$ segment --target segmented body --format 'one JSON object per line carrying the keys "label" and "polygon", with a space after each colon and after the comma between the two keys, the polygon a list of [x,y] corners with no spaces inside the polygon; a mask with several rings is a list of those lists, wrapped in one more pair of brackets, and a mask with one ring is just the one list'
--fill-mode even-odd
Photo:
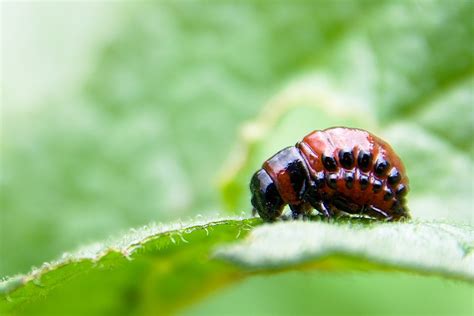
{"label": "segmented body", "polygon": [[294,217],[307,214],[314,208],[327,217],[331,217],[342,211],[347,213],[364,215],[391,220],[396,220],[409,217],[405,204],[405,198],[408,188],[408,181],[403,164],[389,144],[365,130],[350,128],[337,127],[319,131],[315,131],[304,137],[302,141],[293,146],[284,149],[263,163],[262,169],[257,171],[251,181],[252,203],[255,209],[263,219],[272,221],[280,216],[284,205],[289,204]]}

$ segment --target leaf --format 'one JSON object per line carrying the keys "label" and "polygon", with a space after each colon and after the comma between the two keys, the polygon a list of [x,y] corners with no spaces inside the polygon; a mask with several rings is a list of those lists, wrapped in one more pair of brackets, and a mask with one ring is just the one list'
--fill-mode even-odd
{"label": "leaf", "polygon": [[297,266],[306,269],[318,269],[336,271],[349,269],[374,270],[392,270],[416,272],[422,274],[437,274],[474,282],[474,227],[432,222],[418,223],[391,223],[370,225],[310,222],[290,222],[262,226],[253,230],[245,240],[234,245],[221,247],[216,254],[220,257],[229,259],[255,271],[265,271]]}
{"label": "leaf", "polygon": [[46,264],[27,275],[10,278],[0,283],[0,311],[17,315],[36,313],[43,314],[112,314],[123,313],[148,315],[160,310],[160,315],[174,312],[208,293],[228,284],[249,276],[293,270],[352,271],[356,270],[375,271],[402,271],[428,275],[436,275],[474,282],[474,232],[472,227],[437,223],[416,223],[368,224],[363,219],[329,223],[321,222],[286,222],[262,226],[252,230],[245,240],[228,246],[223,245],[245,236],[251,227],[262,223],[257,219],[230,219],[200,220],[186,224],[182,223],[163,226],[152,225],[130,232],[118,240],[92,245],[73,254],[65,254],[60,260]]}
{"label": "leaf", "polygon": [[0,283],[0,311],[7,313],[22,314],[80,314],[87,313],[92,315],[103,314],[122,314],[126,312],[148,315],[159,309],[161,313],[167,314],[219,287],[242,277],[242,272],[237,268],[219,261],[208,260],[214,245],[235,240],[244,236],[250,228],[261,221],[254,219],[227,218],[229,219],[202,219],[187,223],[180,223],[165,225],[151,225],[132,231],[116,240],[93,244],[72,254],[64,254],[62,258],[34,269],[29,274],[12,277]]}

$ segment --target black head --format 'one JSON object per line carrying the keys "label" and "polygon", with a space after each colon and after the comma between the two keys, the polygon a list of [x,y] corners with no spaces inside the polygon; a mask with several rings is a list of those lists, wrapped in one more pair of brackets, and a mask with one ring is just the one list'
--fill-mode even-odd
{"label": "black head", "polygon": [[251,202],[254,208],[262,219],[266,221],[270,221],[274,220],[281,215],[284,205],[285,205],[272,179],[264,169],[259,169],[253,176],[250,183],[250,190],[252,195]]}

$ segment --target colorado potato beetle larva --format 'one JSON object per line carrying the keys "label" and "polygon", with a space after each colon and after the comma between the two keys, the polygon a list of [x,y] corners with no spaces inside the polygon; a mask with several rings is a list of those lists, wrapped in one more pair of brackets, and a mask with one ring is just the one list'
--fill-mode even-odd
{"label": "colorado potato beetle larva", "polygon": [[352,128],[335,127],[319,131],[313,131],[295,145],[283,149],[264,162],[262,168],[255,172],[250,182],[251,200],[255,212],[265,221],[273,221],[281,216],[285,205],[288,204],[293,218],[309,215],[315,209],[327,218],[337,216],[341,212],[364,215],[379,219],[394,220],[409,218],[405,197],[408,190],[408,181],[403,164],[389,144],[365,130]]}

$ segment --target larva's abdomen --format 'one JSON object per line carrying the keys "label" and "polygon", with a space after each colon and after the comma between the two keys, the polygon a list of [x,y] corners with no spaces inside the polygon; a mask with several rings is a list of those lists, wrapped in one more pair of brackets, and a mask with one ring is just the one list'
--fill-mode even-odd
{"label": "larva's abdomen", "polygon": [[365,205],[371,205],[389,214],[397,204],[403,204],[403,197],[408,187],[408,180],[405,174],[405,169],[400,159],[386,142],[364,130],[348,128],[333,128],[325,130],[311,132],[297,146],[306,160],[312,178],[326,180],[320,186],[319,192],[329,200],[337,196],[343,198],[353,204],[357,204],[359,208],[354,208],[354,212],[359,212]]}

